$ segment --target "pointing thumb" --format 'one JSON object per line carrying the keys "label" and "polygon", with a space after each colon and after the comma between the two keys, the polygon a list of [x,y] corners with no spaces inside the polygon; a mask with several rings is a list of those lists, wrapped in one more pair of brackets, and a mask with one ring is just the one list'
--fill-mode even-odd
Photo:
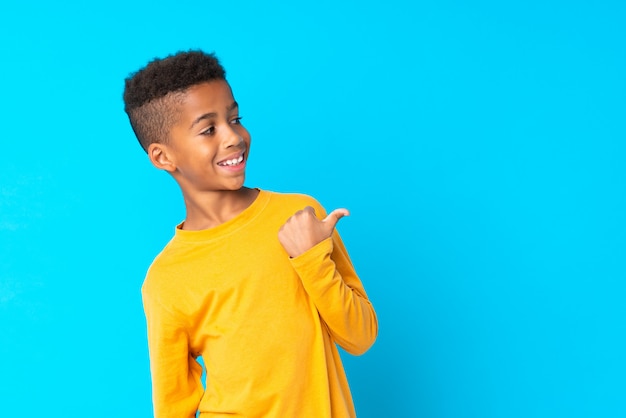
{"label": "pointing thumb", "polygon": [[331,230],[335,228],[336,225],[339,220],[340,219],[345,216],[349,216],[350,212],[346,209],[342,208],[340,209],[336,209],[331,212],[327,217],[322,220],[322,222],[326,223],[330,228]]}

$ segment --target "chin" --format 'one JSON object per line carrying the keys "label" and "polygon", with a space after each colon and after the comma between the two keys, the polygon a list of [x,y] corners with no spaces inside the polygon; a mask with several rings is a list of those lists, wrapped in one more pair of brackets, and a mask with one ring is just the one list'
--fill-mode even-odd
{"label": "chin", "polygon": [[229,187],[226,188],[226,190],[233,191],[238,191],[245,187],[243,181],[242,183],[233,185]]}

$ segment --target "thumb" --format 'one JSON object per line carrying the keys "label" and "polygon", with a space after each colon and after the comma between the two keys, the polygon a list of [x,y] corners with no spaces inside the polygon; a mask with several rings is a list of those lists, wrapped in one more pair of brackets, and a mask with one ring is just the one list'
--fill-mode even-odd
{"label": "thumb", "polygon": [[350,214],[348,210],[344,208],[339,208],[341,209],[336,209],[334,210],[325,218],[321,221],[327,224],[331,230],[334,229],[337,223],[342,217],[347,216]]}

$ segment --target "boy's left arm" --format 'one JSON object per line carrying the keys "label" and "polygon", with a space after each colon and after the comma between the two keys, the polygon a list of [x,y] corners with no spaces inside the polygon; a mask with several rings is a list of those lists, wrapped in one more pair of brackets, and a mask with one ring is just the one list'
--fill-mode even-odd
{"label": "boy's left arm", "polygon": [[[304,287],[336,342],[348,352],[357,355],[364,353],[375,341],[378,330],[377,319],[374,310],[356,273],[341,239],[335,229],[335,225],[340,218],[349,214],[346,210],[336,210],[323,220],[315,218],[315,209],[306,208],[289,219],[279,233],[279,240],[289,255],[291,263],[301,279]],[[323,208],[318,210],[323,213]]]}

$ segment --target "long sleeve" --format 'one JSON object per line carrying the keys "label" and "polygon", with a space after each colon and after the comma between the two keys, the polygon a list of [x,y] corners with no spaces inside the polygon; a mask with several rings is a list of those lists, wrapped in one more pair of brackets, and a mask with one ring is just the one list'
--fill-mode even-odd
{"label": "long sleeve", "polygon": [[378,330],[377,320],[373,307],[368,299],[363,286],[353,267],[339,234],[335,231],[332,238],[328,238],[298,257],[291,259],[292,264],[300,278],[306,291],[312,299],[334,340],[349,353],[357,355],[363,354],[375,341]]}
{"label": "long sleeve", "polygon": [[195,417],[199,402],[203,394],[203,388],[201,382],[202,368],[189,349],[189,338],[184,327],[173,319],[171,314],[151,298],[144,291],[143,298],[148,330],[148,340],[152,381],[154,418],[190,418]]}
{"label": "long sleeve", "polygon": [[[237,217],[213,228],[197,231],[176,229],[174,237],[152,263],[142,287],[148,332],[155,418],[194,418],[197,410],[199,417],[300,418],[355,418],[355,410],[338,348],[342,345],[349,353],[360,354],[367,350],[376,337],[377,325],[375,314],[338,235],[326,240],[295,259],[290,259],[278,239],[277,231],[292,214],[308,205],[314,206],[319,215],[324,209],[310,196],[260,191],[256,200]],[[202,356],[207,378],[202,382],[202,369],[194,356]]]}

